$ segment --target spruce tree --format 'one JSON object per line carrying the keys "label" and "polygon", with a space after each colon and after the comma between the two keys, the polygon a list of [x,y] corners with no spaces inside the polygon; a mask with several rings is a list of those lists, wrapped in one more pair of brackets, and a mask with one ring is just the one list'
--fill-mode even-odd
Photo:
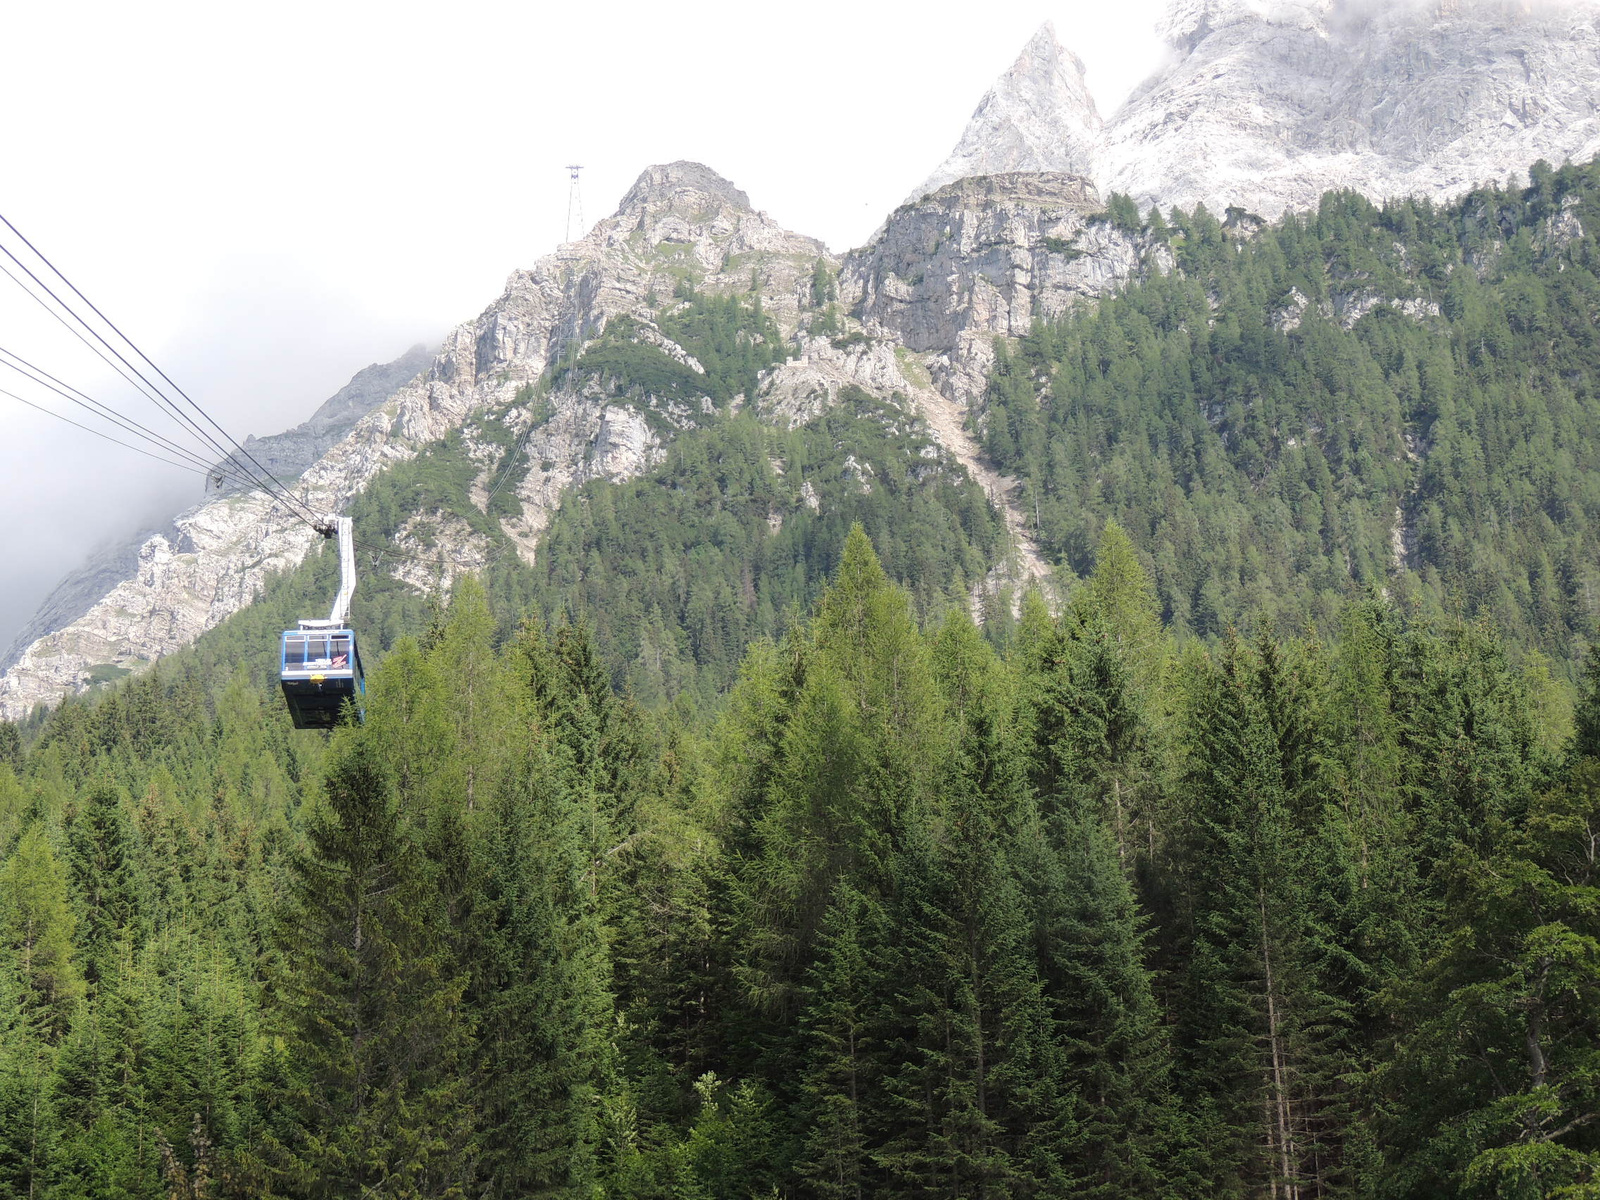
{"label": "spruce tree", "polygon": [[464,984],[447,952],[447,923],[430,886],[424,860],[395,803],[392,783],[370,746],[354,733],[342,741],[331,766],[325,805],[307,823],[308,854],[296,859],[282,919],[274,997],[278,1021],[289,1044],[296,1085],[288,1098],[297,1123],[275,1164],[285,1186],[299,1195],[335,1197],[368,1192],[424,1196],[449,1194],[468,1180],[475,1152],[464,1070],[471,1018],[460,1008]]}
{"label": "spruce tree", "polygon": [[1442,1195],[1583,1196],[1600,1183],[1600,1135],[1592,1121],[1600,1101],[1600,953],[1600,866],[1593,831],[1600,826],[1600,768],[1585,761],[1569,785],[1538,797],[1526,822],[1485,856],[1462,851],[1449,863],[1449,931],[1419,976],[1397,980],[1387,999],[1400,1011],[1399,1039],[1393,1061],[1378,1075],[1385,1104],[1382,1131],[1387,1148],[1383,1194],[1404,1198]]}
{"label": "spruce tree", "polygon": [[798,652],[804,657],[802,676],[785,722],[783,745],[767,786],[766,804],[752,831],[755,847],[737,874],[738,935],[747,947],[742,972],[748,993],[765,1009],[792,1019],[795,990],[811,963],[816,933],[834,885],[843,878],[876,895],[890,886],[890,861],[906,830],[933,801],[934,789],[949,751],[926,643],[915,623],[906,594],[889,582],[865,534],[858,525],[850,532],[836,579],[821,599]]}
{"label": "spruce tree", "polygon": [[14,723],[7,721],[0,721],[0,764],[8,767],[15,772],[23,767],[23,753],[20,732]]}
{"label": "spruce tree", "polygon": [[542,738],[533,743],[492,808],[494,826],[488,848],[488,899],[492,914],[482,988],[483,1118],[500,1135],[485,1145],[485,1170],[493,1196],[588,1196],[601,1186],[602,1108],[615,1066],[608,1034],[615,1024],[604,922],[597,897],[594,792],[565,771]]}
{"label": "spruce tree", "polygon": [[878,1043],[882,1036],[883,964],[887,932],[882,906],[844,882],[837,885],[819,931],[817,957],[803,988],[801,1015],[803,1071],[800,1094],[802,1144],[796,1172],[824,1200],[858,1200],[876,1193],[880,1176],[871,1149],[884,1124],[880,1077],[886,1065]]}
{"label": "spruce tree", "polygon": [[36,1035],[53,1045],[67,1031],[84,990],[74,940],[78,922],[69,901],[68,874],[53,849],[45,826],[37,821],[28,827],[17,846],[0,867],[0,942],[16,969],[23,1012]]}
{"label": "spruce tree", "polygon": [[1042,852],[1030,856],[1025,878],[1044,985],[1061,1042],[1064,1073],[1072,1087],[1072,1119],[1063,1147],[1063,1166],[1075,1196],[1161,1196],[1177,1144],[1176,1115],[1170,1103],[1171,1049],[1147,964],[1146,926],[1114,842],[1098,814],[1090,812],[1056,817],[1035,842]]}
{"label": "spruce tree", "polygon": [[115,952],[117,940],[132,933],[138,914],[138,896],[132,856],[132,831],[121,792],[107,781],[99,781],[91,789],[74,814],[68,828],[68,862],[81,916],[78,934],[84,977],[95,985]]}
{"label": "spruce tree", "polygon": [[1186,857],[1190,930],[1178,1041],[1179,1077],[1193,1112],[1190,1133],[1201,1159],[1198,1167],[1219,1194],[1277,1187],[1294,1192],[1309,1185],[1304,1080],[1317,1055],[1313,1033],[1321,1007],[1316,980],[1304,968],[1307,891],[1291,792],[1296,767],[1282,758],[1279,727],[1265,710],[1255,664],[1230,631],[1208,681],[1194,727]]}

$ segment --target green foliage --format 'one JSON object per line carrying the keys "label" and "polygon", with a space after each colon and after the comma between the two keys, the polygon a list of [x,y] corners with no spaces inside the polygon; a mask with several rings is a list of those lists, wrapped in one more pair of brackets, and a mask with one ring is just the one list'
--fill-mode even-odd
{"label": "green foliage", "polygon": [[827,266],[825,259],[818,258],[813,267],[810,285],[810,301],[813,308],[821,309],[838,299],[837,275]]}
{"label": "green foliage", "polygon": [[660,347],[637,340],[638,323],[634,317],[623,315],[608,319],[601,336],[587,347],[567,374],[559,377],[557,381],[571,386],[586,378],[599,381],[618,396],[638,395],[641,400],[675,401],[686,402],[710,393],[710,383],[706,376],[674,358]]}
{"label": "green foliage", "polygon": [[686,691],[704,703],[731,684],[748,643],[780,634],[804,612],[836,565],[839,546],[853,521],[867,528],[890,573],[910,588],[921,610],[939,610],[981,578],[999,544],[1000,525],[976,486],[950,466],[927,456],[932,444],[918,422],[895,406],[880,404],[857,390],[847,390],[838,403],[806,427],[783,433],[745,415],[675,439],[660,468],[620,486],[597,480],[564,501],[547,532],[530,598],[548,618],[579,612],[592,624],[614,680],[652,707]]}
{"label": "green foliage", "polygon": [[313,812],[307,828],[307,852],[296,859],[283,910],[273,1014],[283,1028],[291,1085],[283,1098],[288,1135],[264,1148],[274,1173],[296,1194],[333,1197],[378,1190],[397,1195],[438,1195],[461,1188],[472,1163],[471,1123],[462,1068],[472,1020],[460,1005],[465,981],[453,970],[439,890],[431,885],[420,845],[408,834],[386,771],[370,745],[352,736],[330,764],[325,805]]}
{"label": "green foliage", "polygon": [[644,337],[638,319],[625,315],[610,318],[600,336],[588,345],[572,365],[557,372],[554,381],[574,387],[586,380],[596,381],[614,396],[635,401],[654,424],[680,426],[696,424],[701,398],[724,410],[735,395],[755,396],[760,372],[786,359],[788,352],[776,324],[762,309],[760,294],[721,297],[680,289],[674,304],[661,311],[658,320],[660,333],[686,351],[700,365],[698,370]]}
{"label": "green foliage", "polygon": [[1579,767],[1569,785],[1540,797],[1525,823],[1486,856],[1463,852],[1452,864],[1448,936],[1417,979],[1396,979],[1393,998],[1406,1014],[1394,1061],[1379,1075],[1390,1094],[1408,1098],[1390,1117],[1392,1195],[1582,1196],[1600,1181],[1600,1135],[1590,1126],[1600,1086],[1597,1017],[1600,1012],[1600,885],[1592,837],[1600,812],[1600,774],[1591,762]]}
{"label": "green foliage", "polygon": [[[0,1194],[58,1197],[342,1196],[767,1197],[1579,1196],[1596,1185],[1600,987],[1594,831],[1600,824],[1593,665],[1578,690],[1570,747],[1540,660],[1519,671],[1485,621],[1428,620],[1372,591],[1335,609],[1335,637],[1224,634],[1212,649],[1163,626],[1159,566],[1117,519],[1100,525],[1083,581],[1057,615],[1031,592],[1002,652],[968,617],[967,596],[999,540],[994,516],[901,409],[852,392],[814,424],[784,434],[740,416],[680,435],[660,469],[627,485],[591,484],[558,513],[538,570],[503,563],[430,605],[393,581],[364,590],[356,614],[372,654],[367,722],[322,735],[291,732],[273,678],[275,635],[329,592],[336,565],[321,553],[161,668],[57,708],[0,765]],[[472,467],[445,443],[357,511],[371,523],[408,488],[442,506],[462,504]],[[647,672],[701,644],[709,650],[669,686]]]}
{"label": "green foliage", "polygon": [[46,1041],[55,1042],[67,1031],[82,989],[73,937],[78,919],[68,901],[67,874],[51,845],[44,823],[32,823],[0,869],[0,940],[16,973],[19,1005],[35,1033]]}
{"label": "green foliage", "polygon": [[1123,232],[1136,236],[1142,232],[1146,222],[1141,218],[1136,202],[1124,193],[1113,192],[1108,196],[1106,209],[1090,218],[1091,221],[1102,221]]}
{"label": "green foliage", "polygon": [[[1004,469],[1024,479],[1023,506],[1036,512],[1044,549],[1083,574],[1105,522],[1120,522],[1155,580],[1164,619],[1182,631],[1217,638],[1228,624],[1260,614],[1285,634],[1314,623],[1329,632],[1342,601],[1383,586],[1428,613],[1458,612],[1490,619],[1514,648],[1539,647],[1560,662],[1600,632],[1600,400],[1590,382],[1600,368],[1592,325],[1600,295],[1595,233],[1558,240],[1550,216],[1562,204],[1573,214],[1600,210],[1600,168],[1566,166],[1525,190],[1482,189],[1447,209],[1407,200],[1380,209],[1349,193],[1327,195],[1320,208],[1236,241],[1205,209],[1172,217],[1178,268],[1037,329],[998,355],[984,419],[984,446]],[[1104,219],[1134,230],[1144,223],[1116,196]]]}

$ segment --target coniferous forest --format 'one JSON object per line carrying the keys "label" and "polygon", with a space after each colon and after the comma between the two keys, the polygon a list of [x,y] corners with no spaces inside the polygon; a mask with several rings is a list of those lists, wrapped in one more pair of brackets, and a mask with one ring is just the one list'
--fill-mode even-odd
{"label": "coniferous forest", "polygon": [[[656,315],[708,370],[710,396],[620,320],[517,400],[533,414],[556,381],[599,388],[676,433],[658,465],[624,484],[595,479],[564,498],[528,566],[500,527],[515,490],[472,500],[482,464],[458,432],[384,472],[351,506],[376,565],[418,516],[460,522],[488,546],[483,571],[427,589],[378,569],[364,574],[353,617],[370,665],[366,721],[323,734],[293,731],[275,686],[277,636],[334,590],[335,555],[314,555],[189,649],[0,732],[0,1198],[139,1200],[331,1197],[998,1200],[1003,1197],[1578,1200],[1600,1196],[1600,583],[1600,166],[1536,167],[1526,187],[1481,188],[1449,207],[1330,194],[1318,211],[1264,226],[1245,213],[1139,213],[1115,196],[1105,218],[1170,253],[1173,266],[998,348],[975,428],[1057,571],[1055,596],[990,594],[977,626],[970,597],[1005,549],[1006,525],[903,400],[849,388],[809,423],[782,429],[732,402],[787,352],[759,301],[679,292]],[[508,409],[471,418],[502,482],[528,472]],[[813,337],[841,333],[837,289],[819,263],[807,320]]]}
{"label": "coniferous forest", "polygon": [[245,646],[282,614],[249,609],[186,654],[26,729],[0,725],[0,1194],[19,1197],[919,1197],[1590,1196],[1600,1180],[1600,652],[1586,660],[1576,709],[1553,702],[1548,678],[1513,665],[1489,623],[1422,617],[1375,594],[1346,603],[1330,636],[1227,631],[1213,643],[1175,639],[1129,538],[1110,523],[1062,613],[1031,595],[1001,648],[958,607],[925,619],[856,527],[824,591],[782,637],[752,643],[725,703],[641,706],[617,691],[583,622],[507,621],[470,577],[372,672],[366,724],[295,734]]}

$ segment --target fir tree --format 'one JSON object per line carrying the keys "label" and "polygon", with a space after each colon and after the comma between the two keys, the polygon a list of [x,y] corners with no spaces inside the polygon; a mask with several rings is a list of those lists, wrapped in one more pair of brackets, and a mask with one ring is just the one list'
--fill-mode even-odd
{"label": "fir tree", "polygon": [[881,1035],[882,959],[885,924],[882,907],[843,881],[836,888],[819,933],[817,958],[805,985],[800,1021],[804,1036],[802,1089],[803,1143],[797,1171],[818,1196],[833,1200],[856,1200],[874,1193],[879,1176],[869,1149],[883,1127],[880,1096],[882,1062],[877,1040]]}
{"label": "fir tree", "polygon": [[594,794],[580,778],[564,774],[545,743],[536,742],[495,805],[488,880],[495,922],[489,933],[481,1052],[486,1076],[482,1111],[488,1123],[507,1132],[485,1148],[485,1164],[493,1195],[588,1196],[601,1186],[599,1159],[602,1106],[615,1064],[606,1032],[614,1026],[608,953],[597,899]]}
{"label": "fir tree", "polygon": [[1111,838],[1096,813],[1056,817],[1048,834],[1037,841],[1048,850],[1032,858],[1026,878],[1045,988],[1061,1038],[1064,1076],[1073,1091],[1072,1121],[1063,1148],[1063,1166],[1076,1196],[1160,1196],[1173,1162],[1176,1134],[1170,1103],[1170,1048],[1147,965],[1145,924]]}
{"label": "fir tree", "polygon": [[1600,1133],[1592,1126],[1600,1091],[1596,1057],[1600,1003],[1600,869],[1593,832],[1600,820],[1600,770],[1585,762],[1568,787],[1539,797],[1525,825],[1485,857],[1463,852],[1451,862],[1451,930],[1417,980],[1397,980],[1391,998],[1403,1007],[1398,1052],[1381,1077],[1392,1103],[1385,1124],[1389,1148],[1385,1194],[1408,1197],[1456,1194],[1515,1196],[1580,1196],[1600,1182]]}
{"label": "fir tree", "polygon": [[16,969],[22,1009],[37,1036],[50,1043],[56,1042],[68,1029],[84,990],[73,939],[78,922],[69,902],[67,873],[54,851],[43,823],[31,824],[0,870],[0,940]]}
{"label": "fir tree", "polygon": [[1190,804],[1188,903],[1192,927],[1179,1036],[1179,1072],[1196,1114],[1193,1130],[1211,1186],[1221,1195],[1276,1186],[1294,1195],[1311,1184],[1302,1079],[1317,1053],[1314,1032],[1322,1005],[1315,978],[1304,972],[1306,889],[1290,791],[1295,769],[1283,759],[1279,732],[1260,699],[1263,688],[1243,648],[1231,634],[1224,643],[1197,716]]}

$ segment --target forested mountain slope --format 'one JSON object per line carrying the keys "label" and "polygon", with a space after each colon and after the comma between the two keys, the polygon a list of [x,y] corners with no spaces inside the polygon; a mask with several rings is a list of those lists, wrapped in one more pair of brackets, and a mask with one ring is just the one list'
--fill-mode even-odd
{"label": "forested mountain slope", "polygon": [[829,588],[781,640],[755,642],[721,716],[685,700],[655,719],[614,692],[584,627],[519,621],[470,578],[374,671],[366,725],[295,735],[270,685],[270,632],[328,582],[318,558],[170,662],[97,698],[67,702],[23,745],[0,724],[0,1194],[37,1197],[450,1196],[802,1197],[1577,1196],[1600,1180],[1592,1054],[1600,1008],[1593,828],[1600,819],[1600,654],[1590,658],[1575,715],[1545,674],[1514,671],[1487,625],[1420,622],[1376,598],[1346,604],[1333,639],[1224,636],[1211,651],[1172,640],[1131,544],[1111,524],[1092,555],[1092,574],[1059,618],[1034,599],[1000,655],[957,605],[923,623],[858,529],[845,538]]}
{"label": "forested mountain slope", "polygon": [[1445,208],[1409,200],[1378,207],[1351,193],[1327,195],[1317,212],[1263,228],[1235,211],[1225,222],[1204,211],[1123,218],[1171,239],[1178,267],[1034,331],[1000,361],[988,395],[984,445],[1001,467],[1025,480],[1017,502],[1033,515],[1044,552],[1083,571],[1103,522],[1118,519],[1148,557],[1168,622],[1209,637],[1258,610],[1287,631],[1311,620],[1328,628],[1342,597],[1362,588],[1389,590],[1407,604],[1489,618],[1509,641],[1567,658],[1600,631],[1600,242],[1600,170],[1538,166],[1528,188],[1484,188]]}

